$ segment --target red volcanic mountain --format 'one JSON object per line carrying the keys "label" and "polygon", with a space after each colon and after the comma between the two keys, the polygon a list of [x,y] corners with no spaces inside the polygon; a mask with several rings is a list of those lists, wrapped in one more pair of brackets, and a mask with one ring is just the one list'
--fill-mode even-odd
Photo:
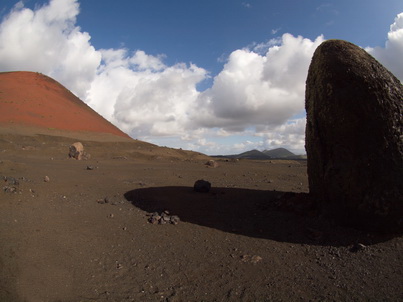
{"label": "red volcanic mountain", "polygon": [[17,125],[32,127],[60,129],[59,130],[92,132],[101,133],[107,133],[122,137],[129,138],[129,136],[109,122],[93,110],[62,85],[51,78],[39,73],[29,72],[5,72],[0,74],[0,126]]}

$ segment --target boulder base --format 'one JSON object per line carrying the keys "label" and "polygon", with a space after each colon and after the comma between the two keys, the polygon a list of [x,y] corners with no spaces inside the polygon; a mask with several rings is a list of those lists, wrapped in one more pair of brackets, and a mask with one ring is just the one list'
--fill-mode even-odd
{"label": "boulder base", "polygon": [[308,172],[310,193],[316,198],[325,214],[341,223],[367,230],[403,233],[403,227],[403,88],[399,80],[364,50],[349,42],[338,40],[330,40],[321,44],[315,52],[309,70],[306,85],[306,108],[307,114],[306,137],[306,149],[308,157]]}

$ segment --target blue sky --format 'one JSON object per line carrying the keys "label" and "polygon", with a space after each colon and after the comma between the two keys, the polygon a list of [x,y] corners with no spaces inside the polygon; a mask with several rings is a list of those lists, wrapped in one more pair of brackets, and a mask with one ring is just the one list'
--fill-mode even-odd
{"label": "blue sky", "polygon": [[54,77],[102,115],[133,137],[161,145],[194,150],[210,154],[238,153],[255,148],[260,150],[285,147],[297,153],[304,153],[304,82],[313,51],[324,40],[335,38],[347,40],[365,48],[402,80],[403,76],[403,13],[403,0],[298,1],[178,0],[121,0],[117,1],[85,0],[17,1],[1,0],[0,9],[0,71],[15,70],[39,71]]}

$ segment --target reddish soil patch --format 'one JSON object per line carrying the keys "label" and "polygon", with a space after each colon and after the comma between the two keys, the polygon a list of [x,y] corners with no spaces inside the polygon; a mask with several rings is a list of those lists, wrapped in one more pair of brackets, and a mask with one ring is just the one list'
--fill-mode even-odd
{"label": "reddish soil patch", "polygon": [[3,126],[16,124],[21,125],[72,131],[82,131],[113,134],[122,137],[128,138],[128,135],[123,132],[102,117],[88,106],[62,85],[54,80],[40,73],[28,72],[7,72],[5,73],[0,73],[0,125]]}

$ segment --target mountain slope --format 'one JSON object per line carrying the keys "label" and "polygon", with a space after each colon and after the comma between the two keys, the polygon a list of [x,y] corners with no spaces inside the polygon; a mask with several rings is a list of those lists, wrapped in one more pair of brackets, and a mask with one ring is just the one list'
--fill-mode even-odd
{"label": "mountain slope", "polygon": [[241,159],[241,158],[248,159],[271,159],[271,157],[257,150],[250,150],[252,151],[247,151],[237,155],[234,157]]}
{"label": "mountain slope", "polygon": [[272,158],[285,158],[296,157],[296,155],[288,150],[284,148],[277,148],[275,149],[262,151],[262,153],[263,153],[271,157]]}
{"label": "mountain slope", "polygon": [[71,131],[81,131],[101,133],[107,133],[122,137],[128,138],[130,137],[112,124],[106,120],[83,102],[67,89],[59,83],[51,78],[39,73],[29,72],[5,72],[0,74],[0,125],[19,125],[31,127],[50,128]]}

